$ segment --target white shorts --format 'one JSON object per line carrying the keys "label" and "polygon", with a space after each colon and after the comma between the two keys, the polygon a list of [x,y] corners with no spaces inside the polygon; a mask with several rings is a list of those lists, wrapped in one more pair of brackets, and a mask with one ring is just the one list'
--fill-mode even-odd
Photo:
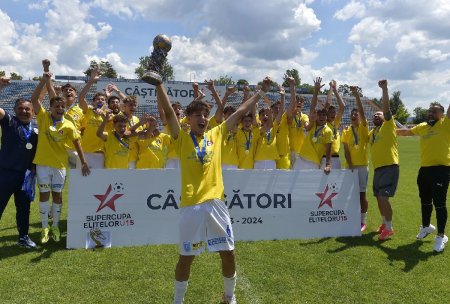
{"label": "white shorts", "polygon": [[[331,156],[330,159],[331,170],[332,169],[341,169],[341,164],[340,159],[339,157],[335,157]],[[321,163],[321,168],[324,169],[325,167],[326,161],[326,157],[323,157]]]}
{"label": "white shorts", "polygon": [[275,160],[263,160],[261,161],[255,161],[254,164],[254,169],[276,169],[276,164]]}
{"label": "white shorts", "polygon": [[180,168],[180,163],[178,158],[169,158],[166,163],[166,164],[165,168],[176,169]]}
{"label": "white shorts", "polygon": [[367,188],[368,180],[368,166],[354,166],[353,170],[356,170],[358,174],[359,186],[360,192],[366,192]]}
{"label": "white shorts", "polygon": [[180,255],[191,256],[198,255],[205,250],[206,245],[209,252],[226,251],[230,251],[234,249],[234,237],[229,214],[227,207],[223,201],[215,199],[197,205],[185,207],[180,210],[179,233],[179,251]]}
{"label": "white shorts", "polygon": [[319,165],[309,160],[307,160],[297,155],[296,157],[295,164],[293,168],[293,170],[312,169],[319,169]]}
{"label": "white shorts", "polygon": [[224,170],[231,170],[238,169],[238,166],[236,165],[223,164],[221,166],[223,171]]}
{"label": "white shorts", "polygon": [[[102,153],[95,153],[85,152],[84,155],[90,169],[103,169],[104,167],[104,154]],[[81,161],[78,156],[77,159],[77,163],[76,168],[81,168]]]}
{"label": "white shorts", "polygon": [[45,166],[36,165],[37,180],[39,191],[43,193],[51,191],[56,192],[62,192],[65,182],[66,173],[66,169],[61,169]]}

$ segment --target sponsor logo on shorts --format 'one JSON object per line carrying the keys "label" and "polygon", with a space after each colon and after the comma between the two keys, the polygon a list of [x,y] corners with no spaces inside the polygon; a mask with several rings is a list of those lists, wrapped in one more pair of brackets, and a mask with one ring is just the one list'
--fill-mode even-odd
{"label": "sponsor logo on shorts", "polygon": [[208,240],[208,245],[211,246],[224,243],[227,243],[227,238],[225,237],[217,237],[219,238],[215,238]]}
{"label": "sponsor logo on shorts", "polygon": [[193,243],[192,246],[192,250],[197,250],[202,247],[204,246],[204,242],[202,241],[201,241],[197,243]]}

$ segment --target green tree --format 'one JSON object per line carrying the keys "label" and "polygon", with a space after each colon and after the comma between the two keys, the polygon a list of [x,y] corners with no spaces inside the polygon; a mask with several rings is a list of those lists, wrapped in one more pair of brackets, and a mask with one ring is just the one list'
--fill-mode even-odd
{"label": "green tree", "polygon": [[249,82],[245,79],[240,79],[236,82],[237,85],[246,86],[244,85],[249,85]]}
{"label": "green tree", "polygon": [[401,93],[400,91],[394,91],[390,100],[390,109],[392,114],[395,115],[396,120],[397,120],[402,124],[406,124],[407,120],[410,115],[405,107],[403,102],[400,97]]}
{"label": "green tree", "polygon": [[222,75],[218,77],[220,78],[214,80],[214,83],[217,85],[234,85],[235,83],[235,81],[233,81],[231,76],[226,75]]}
{"label": "green tree", "polygon": [[4,70],[0,70],[0,77],[2,77],[6,76],[6,74]]}
{"label": "green tree", "polygon": [[[135,73],[138,78],[141,79],[147,68],[149,66],[150,56],[139,57],[139,66],[135,69]],[[174,80],[174,73],[173,68],[167,60],[166,60],[163,66],[160,74],[161,74],[163,81]]]}
{"label": "green tree", "polygon": [[89,77],[91,73],[95,66],[99,66],[99,73],[101,77],[112,78],[117,78],[118,76],[117,72],[115,70],[111,64],[107,61],[101,61],[99,65],[95,60],[91,60],[89,68],[84,72],[85,75]]}
{"label": "green tree", "polygon": [[[350,86],[346,84],[343,84],[338,86],[338,93],[342,95],[343,96],[353,96],[353,95],[350,89]],[[363,97],[363,93],[361,88],[359,86],[358,88],[358,92],[360,97]]]}
{"label": "green tree", "polygon": [[13,80],[22,80],[23,78],[22,76],[14,72],[11,72],[10,75],[10,79]]}
{"label": "green tree", "polygon": [[413,123],[416,124],[422,123],[423,122],[427,120],[428,112],[428,110],[421,107],[417,107],[413,109],[414,116]]}
{"label": "green tree", "polygon": [[31,79],[34,81],[40,81],[42,77],[43,76],[35,76]]}
{"label": "green tree", "polygon": [[301,77],[300,79],[299,73],[297,69],[290,69],[286,70],[285,74],[283,78],[284,81],[282,85],[285,87],[289,87],[289,84],[287,80],[288,77],[293,77],[295,81],[295,85],[296,87],[300,86],[301,82]]}

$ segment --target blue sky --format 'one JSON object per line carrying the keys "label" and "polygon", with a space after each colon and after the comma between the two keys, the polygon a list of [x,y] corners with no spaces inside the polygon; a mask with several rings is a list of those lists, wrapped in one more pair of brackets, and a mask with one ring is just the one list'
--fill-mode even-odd
{"label": "blue sky", "polygon": [[90,60],[109,60],[121,76],[132,79],[140,56],[148,55],[153,37],[160,32],[166,34],[173,39],[173,48],[167,57],[174,68],[176,80],[202,80],[227,75],[236,80],[244,78],[255,84],[267,74],[279,82],[287,68],[295,68],[299,70],[303,82],[312,83],[313,77],[322,76],[326,82],[334,78],[340,84],[359,85],[367,97],[380,97],[377,80],[387,78],[391,91],[400,90],[402,99],[410,111],[417,106],[426,107],[430,101],[438,100],[448,107],[450,96],[450,37],[447,32],[450,27],[450,0],[415,1],[411,0],[368,0],[364,1],[318,0],[270,0],[264,1],[236,0],[96,0],[92,1],[70,0],[1,0],[0,5],[0,70],[19,73],[27,78],[41,74],[40,60],[50,58],[54,74],[79,75],[88,67]]}

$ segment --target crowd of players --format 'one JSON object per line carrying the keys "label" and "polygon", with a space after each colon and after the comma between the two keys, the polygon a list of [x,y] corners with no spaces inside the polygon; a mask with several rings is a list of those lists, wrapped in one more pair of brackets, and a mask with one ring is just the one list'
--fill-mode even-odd
{"label": "crowd of players", "polygon": [[[86,101],[87,92],[98,79],[98,70],[94,69],[80,94],[70,83],[57,88],[52,84],[49,60],[43,60],[44,73],[30,100],[18,99],[14,105],[15,116],[0,108],[0,124],[2,128],[2,144],[0,152],[0,216],[11,195],[15,195],[20,246],[36,247],[28,236],[29,203],[32,198],[31,182],[36,172],[39,194],[39,207],[42,225],[41,243],[46,244],[51,236],[55,242],[60,240],[59,220],[61,216],[62,190],[64,186],[69,157],[77,157],[77,167],[81,168],[83,175],[89,175],[92,169],[146,169],[181,168],[182,178],[189,169],[180,158],[190,158],[205,168],[218,159],[221,167],[213,170],[217,176],[225,169],[279,169],[284,170],[321,169],[328,175],[332,169],[347,168],[357,172],[360,192],[361,218],[361,231],[365,231],[368,206],[366,195],[369,158],[369,149],[374,170],[373,189],[382,219],[378,231],[380,241],[393,236],[391,197],[395,194],[399,177],[399,158],[397,146],[397,134],[420,136],[421,167],[418,178],[419,189],[422,206],[422,223],[417,239],[424,238],[436,229],[430,222],[434,203],[437,217],[437,235],[434,250],[440,252],[448,240],[444,233],[447,218],[446,197],[449,179],[450,157],[450,107],[445,115],[443,106],[438,103],[431,103],[427,122],[406,130],[398,130],[389,109],[388,85],[386,80],[379,80],[378,85],[382,91],[383,109],[373,115],[374,128],[370,130],[356,85],[351,87],[358,108],[351,109],[351,124],[340,132],[345,105],[334,80],[330,81],[326,104],[318,101],[318,94],[323,86],[321,77],[314,80],[314,92],[309,113],[302,113],[303,98],[290,93],[290,104],[286,108],[284,87],[279,87],[279,100],[273,103],[268,99],[264,85],[271,82],[266,77],[260,89],[253,92],[244,86],[244,97],[238,109],[225,103],[236,88],[229,86],[223,96],[219,96],[212,81],[206,81],[205,86],[211,93],[217,105],[217,111],[211,116],[209,103],[204,100],[204,92],[194,83],[194,100],[184,111],[179,103],[167,105],[168,97],[161,84],[157,89],[159,117],[144,115],[139,118],[134,115],[138,104],[137,96],[126,96],[110,83],[103,91],[95,94],[91,102]],[[203,203],[185,195],[188,189],[182,189],[182,206]],[[45,94],[49,94],[50,106],[48,111],[41,105]],[[295,92],[295,80],[287,77],[290,92]],[[33,128],[30,122],[36,114],[38,128]],[[10,81],[6,78],[0,78],[0,89]],[[338,102],[337,106],[331,103],[333,94]],[[340,157],[341,143],[344,149],[344,157]],[[221,145],[214,145],[216,136]],[[221,198],[220,193],[210,198]],[[220,131],[224,136],[213,135]],[[191,256],[185,252],[180,256]],[[53,201],[50,207],[50,193]],[[177,120],[174,124],[172,113]],[[199,185],[198,192],[204,191]],[[53,222],[49,226],[49,216]],[[183,265],[181,258],[178,265]]]}

